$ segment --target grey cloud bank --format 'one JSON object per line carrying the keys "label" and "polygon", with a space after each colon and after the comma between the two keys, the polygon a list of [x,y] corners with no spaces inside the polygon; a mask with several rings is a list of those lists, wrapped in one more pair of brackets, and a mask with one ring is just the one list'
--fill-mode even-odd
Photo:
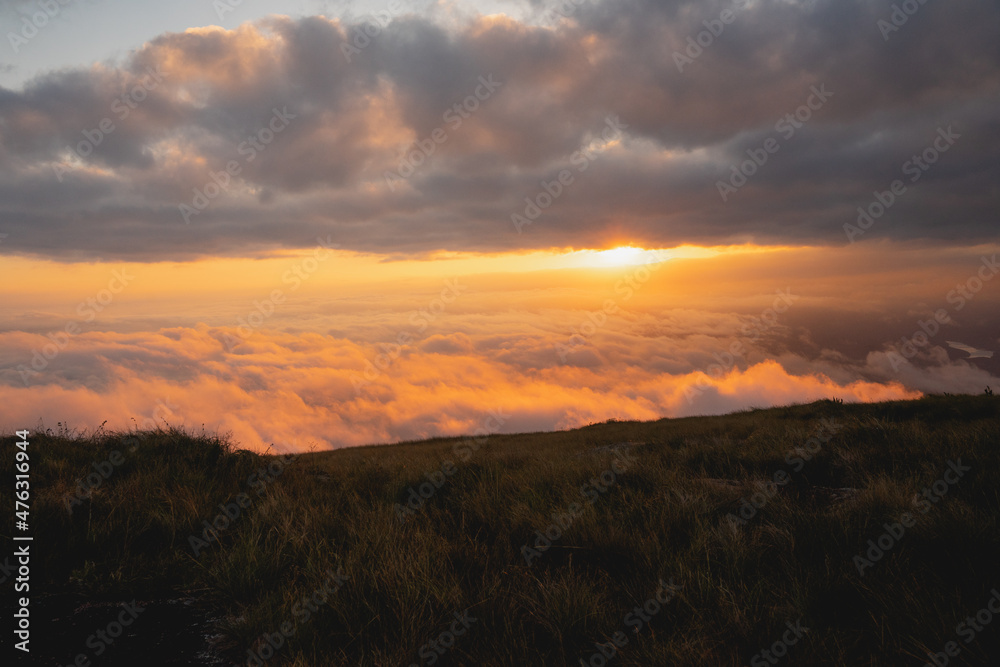
{"label": "grey cloud bank", "polygon": [[[897,175],[900,164],[940,126],[952,126],[964,138],[863,238],[928,239],[964,244],[996,239],[1000,142],[995,111],[1000,100],[1000,6],[968,0],[923,4],[886,42],[876,23],[893,12],[891,2],[756,2],[745,7],[691,69],[678,74],[672,54],[731,2],[583,2],[552,26],[531,26],[507,17],[479,17],[447,24],[409,14],[393,15],[352,63],[341,55],[359,26],[333,19],[273,17],[230,30],[204,28],[161,35],[117,64],[57,71],[32,79],[20,90],[0,89],[0,213],[7,252],[67,259],[185,260],[207,255],[250,254],[264,248],[306,247],[318,235],[334,232],[345,249],[406,253],[441,249],[497,251],[534,247],[603,246],[614,221],[646,247],[734,242],[845,244],[843,225],[856,221],[858,206]],[[511,234],[508,219],[559,161],[595,139],[593,132],[611,114],[628,121],[626,133],[550,211],[530,235]],[[278,141],[235,176],[231,192],[200,213],[197,225],[184,226],[176,207],[211,178],[206,165],[227,165],[236,146],[285,105],[299,116]],[[803,91],[823,84],[836,94],[740,191],[737,206],[720,201],[716,184],[772,134],[775,118],[802,104]],[[467,96],[489,72],[504,89],[472,115],[400,189],[371,188],[398,167],[400,153],[440,126],[442,109]],[[119,126],[58,179],[54,170],[85,128],[97,128],[115,99],[161,65],[168,74]]]}

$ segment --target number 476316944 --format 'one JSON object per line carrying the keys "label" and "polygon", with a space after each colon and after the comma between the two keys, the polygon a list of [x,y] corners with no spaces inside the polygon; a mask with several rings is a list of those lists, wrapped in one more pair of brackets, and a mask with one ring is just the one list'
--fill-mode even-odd
{"label": "number 476316944", "polygon": [[30,497],[29,472],[30,466],[27,448],[29,444],[28,439],[29,431],[17,431],[17,436],[22,440],[14,444],[19,451],[15,452],[16,466],[16,509],[15,514],[18,520],[16,526],[22,530],[28,530],[29,505],[27,504]]}

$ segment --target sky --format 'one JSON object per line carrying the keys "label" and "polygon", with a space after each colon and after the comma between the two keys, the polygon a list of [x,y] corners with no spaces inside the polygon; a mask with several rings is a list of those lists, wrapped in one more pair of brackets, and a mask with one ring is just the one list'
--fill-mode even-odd
{"label": "sky", "polygon": [[680,417],[833,398],[864,401],[999,390],[1000,296],[1000,184],[1000,5],[969,0],[923,4],[862,0],[611,1],[349,2],[186,1],[149,5],[113,0],[0,2],[0,429],[172,427],[228,433],[243,447],[329,448],[494,430],[508,432],[562,429],[610,419]]}

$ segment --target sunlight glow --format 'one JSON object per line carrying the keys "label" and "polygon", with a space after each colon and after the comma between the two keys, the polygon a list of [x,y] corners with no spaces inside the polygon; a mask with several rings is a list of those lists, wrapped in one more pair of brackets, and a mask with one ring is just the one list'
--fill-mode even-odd
{"label": "sunlight glow", "polygon": [[620,246],[606,250],[587,250],[579,251],[569,254],[573,265],[581,267],[596,268],[605,268],[638,265],[656,263],[668,260],[675,256],[668,250],[649,250],[632,246]]}
{"label": "sunlight glow", "polygon": [[599,264],[610,266],[621,266],[653,263],[663,261],[666,257],[655,251],[649,251],[631,246],[622,246],[610,250],[600,251],[595,253],[595,258]]}

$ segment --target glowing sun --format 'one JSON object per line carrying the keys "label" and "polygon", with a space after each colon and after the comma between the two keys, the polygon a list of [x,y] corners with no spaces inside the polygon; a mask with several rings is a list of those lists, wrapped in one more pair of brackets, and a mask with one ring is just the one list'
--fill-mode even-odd
{"label": "glowing sun", "polygon": [[612,249],[601,251],[592,251],[592,265],[606,267],[646,264],[663,261],[667,258],[657,251],[638,248],[631,246],[621,246]]}

